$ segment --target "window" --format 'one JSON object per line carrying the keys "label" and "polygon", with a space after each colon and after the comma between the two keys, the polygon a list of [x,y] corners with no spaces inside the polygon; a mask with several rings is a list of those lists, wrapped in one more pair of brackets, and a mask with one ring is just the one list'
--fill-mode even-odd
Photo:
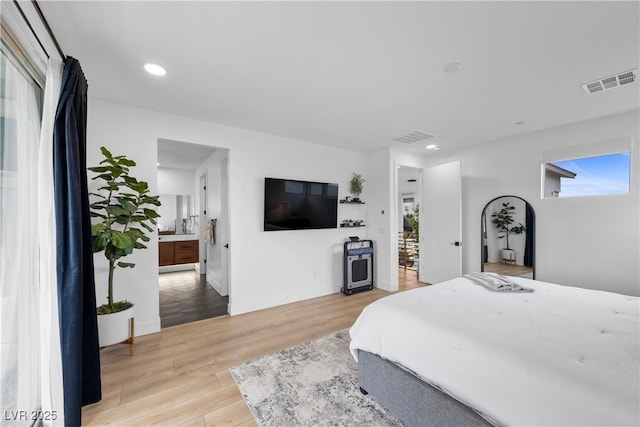
{"label": "window", "polygon": [[554,153],[544,153],[542,157],[543,198],[563,198],[587,196],[629,194],[631,178],[631,145],[629,140],[622,139],[561,150]]}

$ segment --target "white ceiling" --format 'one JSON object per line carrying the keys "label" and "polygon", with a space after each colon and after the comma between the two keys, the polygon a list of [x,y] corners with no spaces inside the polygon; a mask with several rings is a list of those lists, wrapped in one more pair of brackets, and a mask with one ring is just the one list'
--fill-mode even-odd
{"label": "white ceiling", "polygon": [[198,166],[216,150],[212,147],[164,139],[158,139],[158,167],[193,170]]}
{"label": "white ceiling", "polygon": [[[594,95],[585,95],[581,84],[638,67],[640,52],[639,2],[501,2],[189,2],[177,1],[107,2],[41,1],[41,7],[66,54],[79,58],[89,82],[89,95],[155,110],[328,145],[345,147],[366,152],[392,146],[424,152],[424,142],[409,146],[391,139],[418,130],[437,135],[431,141],[445,150],[640,108],[638,83]],[[163,78],[148,76],[141,66],[150,60],[165,66],[169,73]],[[463,63],[462,72],[445,74],[442,67],[454,62]]]}

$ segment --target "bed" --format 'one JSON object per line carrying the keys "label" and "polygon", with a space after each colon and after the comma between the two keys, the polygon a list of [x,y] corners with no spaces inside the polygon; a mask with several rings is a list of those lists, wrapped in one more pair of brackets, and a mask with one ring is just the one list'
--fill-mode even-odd
{"label": "bed", "polygon": [[570,287],[515,277],[508,279],[534,292],[496,292],[479,285],[463,276],[449,281],[388,296],[367,306],[350,329],[352,354],[358,362],[360,387],[408,425],[484,425],[640,426],[640,342],[640,298],[607,292]]}

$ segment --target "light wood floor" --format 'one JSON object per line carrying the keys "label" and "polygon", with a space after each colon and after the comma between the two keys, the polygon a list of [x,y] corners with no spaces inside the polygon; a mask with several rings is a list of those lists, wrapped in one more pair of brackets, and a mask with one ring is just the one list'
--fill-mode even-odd
{"label": "light wood floor", "polygon": [[529,267],[519,265],[515,265],[503,263],[484,263],[484,272],[491,272],[503,275],[510,276],[519,276],[532,275],[533,269]]}
{"label": "light wood floor", "polygon": [[[255,426],[255,422],[227,368],[249,360],[350,327],[365,306],[390,293],[377,289],[349,296],[336,294],[237,316],[225,316],[167,328],[158,333],[136,338],[135,356],[130,356],[128,345],[116,345],[101,350],[103,401],[83,408],[83,425],[132,425]],[[416,277],[400,274],[401,290],[419,286]]]}

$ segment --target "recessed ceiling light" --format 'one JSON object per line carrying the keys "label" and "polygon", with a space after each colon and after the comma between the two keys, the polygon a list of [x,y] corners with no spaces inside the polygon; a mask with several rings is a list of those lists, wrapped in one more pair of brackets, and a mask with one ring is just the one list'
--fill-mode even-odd
{"label": "recessed ceiling light", "polygon": [[430,144],[426,146],[426,149],[428,149],[432,150],[437,148],[437,145],[433,144]]}
{"label": "recessed ceiling light", "polygon": [[432,150],[436,151],[440,150],[440,147],[436,147]]}
{"label": "recessed ceiling light", "polygon": [[148,73],[158,76],[162,76],[166,75],[167,72],[165,68],[157,64],[151,63],[147,63],[143,65],[145,69]]}
{"label": "recessed ceiling light", "polygon": [[449,63],[443,67],[443,71],[448,74],[450,74],[458,72],[462,69],[463,65],[460,63]]}

